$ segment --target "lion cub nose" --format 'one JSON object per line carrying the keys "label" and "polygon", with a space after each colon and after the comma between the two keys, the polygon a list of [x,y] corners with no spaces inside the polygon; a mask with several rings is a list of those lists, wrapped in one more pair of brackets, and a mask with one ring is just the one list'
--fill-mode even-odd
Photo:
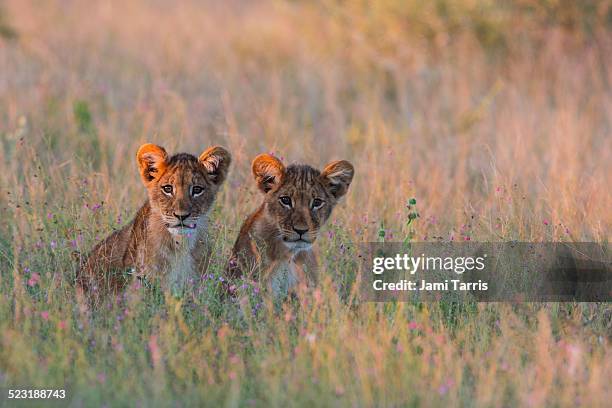
{"label": "lion cub nose", "polygon": [[293,228],[296,233],[301,236],[307,232],[308,232],[308,229],[300,229],[295,227]]}
{"label": "lion cub nose", "polygon": [[174,213],[173,215],[182,222],[183,221],[187,219],[192,214],[188,213]]}

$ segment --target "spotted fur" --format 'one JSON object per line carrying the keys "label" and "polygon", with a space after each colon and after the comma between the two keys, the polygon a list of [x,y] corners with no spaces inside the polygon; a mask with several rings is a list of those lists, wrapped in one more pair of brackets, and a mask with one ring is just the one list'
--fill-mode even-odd
{"label": "spotted fur", "polygon": [[197,273],[202,273],[208,263],[210,252],[208,233],[208,215],[219,189],[226,177],[232,156],[223,148],[216,146],[206,150],[197,158],[191,154],[181,153],[169,157],[164,148],[151,144],[144,144],[137,152],[137,160],[142,180],[147,189],[148,199],[138,211],[131,222],[96,245],[81,266],[77,278],[77,285],[82,291],[95,298],[122,290],[132,275],[148,278],[160,278],[174,291],[184,290],[189,279]]}
{"label": "spotted fur", "polygon": [[339,199],[346,194],[354,174],[354,167],[347,161],[336,161],[328,164],[322,172],[308,165],[296,164],[285,167],[275,156],[263,154],[253,160],[252,171],[258,187],[264,194],[264,200],[258,209],[245,220],[233,248],[228,269],[231,277],[245,276],[261,281],[276,293],[286,292],[299,283],[313,284],[317,282],[317,260],[312,248],[322,226],[327,221]]}

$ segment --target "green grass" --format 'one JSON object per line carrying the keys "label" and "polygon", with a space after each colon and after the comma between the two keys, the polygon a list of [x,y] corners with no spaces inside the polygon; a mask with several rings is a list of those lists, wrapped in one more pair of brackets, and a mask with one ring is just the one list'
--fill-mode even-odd
{"label": "green grass", "polygon": [[[0,243],[0,387],[66,388],[71,406],[526,406],[604,406],[610,400],[612,309],[608,304],[486,304],[453,302],[380,304],[363,303],[356,289],[356,245],[373,241],[610,241],[612,153],[609,74],[610,2],[480,1],[274,2],[202,7],[200,1],[154,7],[147,1],[64,5],[51,1],[19,1],[4,2],[0,24]],[[188,296],[177,300],[154,285],[134,285],[112,304],[90,312],[77,302],[72,283],[75,273],[74,250],[86,254],[95,243],[129,221],[145,197],[134,159],[140,143],[157,142],[171,153],[182,151],[198,154],[212,144],[222,144],[233,153],[233,165],[212,217],[217,247],[209,278],[197,280]],[[250,286],[248,301],[237,303],[220,298],[218,281],[241,223],[262,199],[250,176],[250,162],[258,153],[273,151],[287,162],[299,161],[322,167],[333,159],[349,159],[356,167],[355,180],[316,243],[324,278],[315,292],[284,302],[272,302]]]}
{"label": "green grass", "polygon": [[[69,231],[91,225],[91,218],[47,217],[40,237],[25,240],[22,246],[11,248],[8,239],[4,239],[1,289],[0,314],[2,385],[67,389],[71,403],[78,406],[140,404],[147,406],[168,406],[179,400],[183,405],[255,405],[260,406],[315,405],[521,405],[534,398],[547,405],[567,405],[576,397],[590,405],[606,394],[605,373],[609,372],[610,307],[604,304],[487,304],[442,302],[426,304],[364,304],[350,296],[353,280],[345,275],[355,271],[354,251],[341,249],[347,232],[339,225],[332,237],[322,237],[319,250],[327,276],[316,291],[293,300],[274,302],[249,287],[249,302],[238,303],[220,298],[219,281],[230,242],[221,241],[211,268],[184,299],[176,299],[156,287],[134,283],[125,294],[107,306],[91,311],[77,302],[72,284],[74,269]],[[89,217],[98,220],[114,220],[103,207]],[[220,222],[217,236],[231,235]],[[35,218],[27,207],[20,210],[28,218]],[[31,281],[36,272],[41,279]]]}

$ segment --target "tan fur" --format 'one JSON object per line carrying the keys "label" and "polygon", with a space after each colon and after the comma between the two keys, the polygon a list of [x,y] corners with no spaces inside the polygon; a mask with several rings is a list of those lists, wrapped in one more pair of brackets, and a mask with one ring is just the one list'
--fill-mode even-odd
{"label": "tan fur", "polygon": [[174,291],[182,291],[192,277],[203,272],[207,266],[211,250],[208,235],[208,213],[219,189],[226,177],[231,158],[229,152],[218,146],[207,149],[197,158],[189,154],[181,153],[170,157],[162,147],[147,143],[139,148],[136,156],[142,180],[147,189],[148,199],[138,211],[131,222],[96,245],[81,266],[77,275],[77,286],[92,298],[97,299],[104,295],[122,290],[132,275],[150,279],[159,278]]}
{"label": "tan fur", "polygon": [[244,221],[233,249],[228,270],[231,278],[245,276],[250,279],[259,280],[276,294],[281,294],[291,290],[299,283],[316,284],[318,277],[318,270],[316,256],[311,247],[318,235],[320,228],[329,217],[338,200],[346,193],[353,177],[354,169],[348,161],[338,161],[330,163],[321,172],[307,165],[292,165],[286,168],[276,157],[263,153],[253,161],[252,172],[259,189],[264,193],[264,200],[260,207]]}

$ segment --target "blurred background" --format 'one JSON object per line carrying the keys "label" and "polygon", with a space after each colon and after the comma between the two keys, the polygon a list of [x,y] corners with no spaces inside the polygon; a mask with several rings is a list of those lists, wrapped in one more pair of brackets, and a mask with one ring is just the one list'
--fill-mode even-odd
{"label": "blurred background", "polygon": [[[332,159],[344,158],[355,162],[357,175],[346,205],[337,215],[352,225],[364,224],[364,218],[378,225],[359,239],[373,239],[382,224],[392,234],[402,234],[407,200],[417,198],[422,222],[418,238],[502,240],[600,240],[610,238],[612,175],[611,100],[612,12],[611,1],[505,0],[312,1],[29,1],[6,1],[0,4],[0,130],[0,186],[14,190],[12,196],[35,203],[81,208],[80,187],[84,178],[96,187],[89,192],[91,206],[103,201],[113,216],[128,205],[130,212],[143,200],[134,157],[140,143],[150,141],[164,145],[169,152],[186,151],[197,154],[213,143],[230,148],[235,158],[228,187],[219,201],[231,225],[235,227],[259,200],[250,176],[250,161],[261,152],[274,152],[287,162],[305,161],[319,168]],[[34,162],[46,169],[47,175],[36,179]],[[3,194],[0,202],[6,209],[8,197]]]}

